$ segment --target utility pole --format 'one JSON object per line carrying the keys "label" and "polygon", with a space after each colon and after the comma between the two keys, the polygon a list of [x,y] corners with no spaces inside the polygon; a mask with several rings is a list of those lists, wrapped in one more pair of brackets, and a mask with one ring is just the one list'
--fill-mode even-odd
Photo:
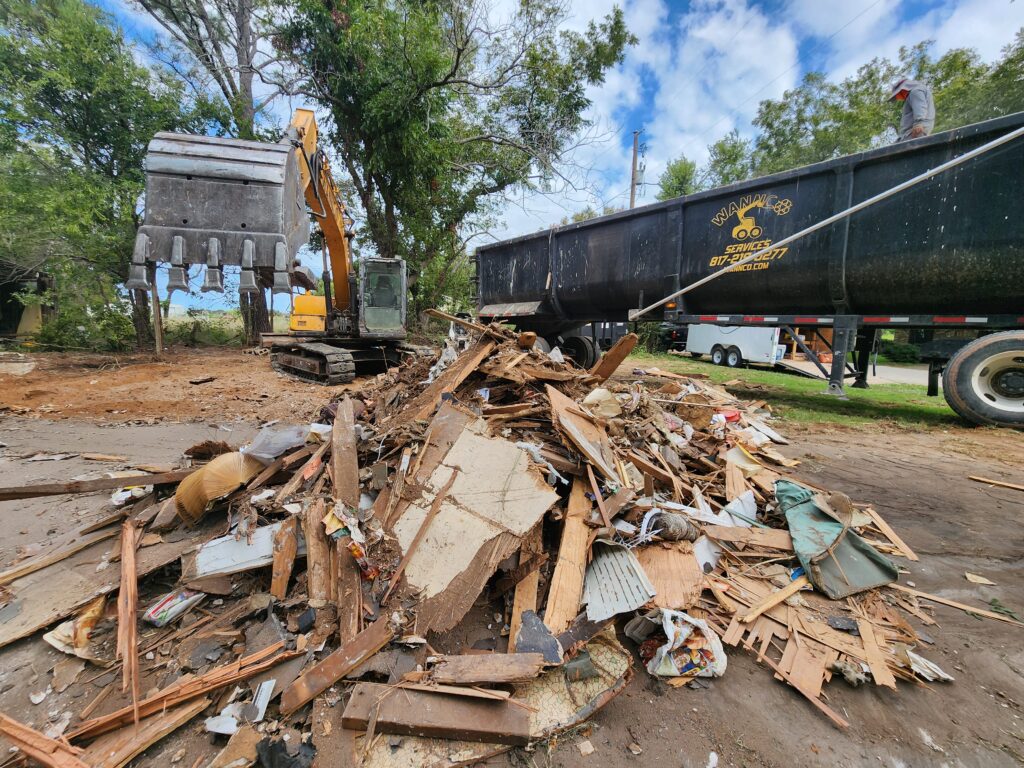
{"label": "utility pole", "polygon": [[629,209],[635,208],[637,180],[639,142],[640,130],[633,130],[633,137],[632,159],[631,174],[630,197]]}

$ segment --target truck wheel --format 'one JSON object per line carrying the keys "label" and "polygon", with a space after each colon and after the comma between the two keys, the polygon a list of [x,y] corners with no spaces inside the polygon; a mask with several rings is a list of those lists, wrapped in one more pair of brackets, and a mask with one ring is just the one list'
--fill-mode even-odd
{"label": "truck wheel", "polygon": [[726,354],[726,366],[733,368],[737,368],[742,366],[744,362],[741,351],[736,347],[730,347]]}
{"label": "truck wheel", "polygon": [[715,345],[712,349],[710,355],[711,362],[716,365],[724,365],[726,354],[724,348],[719,345]]}
{"label": "truck wheel", "polygon": [[545,355],[551,352],[552,346],[546,338],[538,335],[533,348]]}
{"label": "truck wheel", "polygon": [[943,386],[945,399],[952,409],[962,417],[977,424],[1013,427],[1024,430],[1024,331],[1009,331],[986,335],[971,342],[957,351],[949,361],[943,373]]}
{"label": "truck wheel", "polygon": [[566,354],[580,367],[585,369],[589,369],[594,366],[599,358],[600,354],[592,338],[584,336],[569,336],[564,338],[563,348]]}

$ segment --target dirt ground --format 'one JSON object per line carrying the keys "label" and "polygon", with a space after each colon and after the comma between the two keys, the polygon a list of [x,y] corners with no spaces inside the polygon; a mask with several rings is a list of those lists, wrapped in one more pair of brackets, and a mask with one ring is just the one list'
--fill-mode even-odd
{"label": "dirt ground", "polygon": [[[492,760],[493,765],[618,767],[631,765],[716,766],[1010,766],[1024,764],[1024,629],[935,605],[936,626],[926,630],[935,643],[921,652],[957,679],[954,683],[915,687],[901,682],[898,694],[872,686],[852,689],[839,680],[825,687],[828,703],[852,723],[847,731],[839,731],[795,693],[738,649],[730,649],[728,672],[704,689],[670,689],[639,669],[627,690],[593,718],[589,733],[563,737],[553,751],[518,752]],[[330,392],[324,388],[293,382],[271,372],[266,358],[224,351],[173,354],[163,361],[134,358],[103,367],[97,359],[47,357],[23,377],[0,374],[0,485],[61,480],[122,465],[102,465],[76,458],[55,462],[28,462],[25,457],[37,451],[130,454],[130,463],[173,463],[186,447],[207,437],[240,444],[252,436],[259,421],[277,418],[299,421],[316,411]],[[959,429],[923,431],[825,428],[781,424],[779,428],[793,441],[783,452],[802,462],[795,475],[872,504],[922,558],[901,578],[923,590],[983,608],[994,598],[1024,618],[1024,493],[969,481],[969,474],[1024,483],[1024,434],[1010,431]],[[94,692],[71,701],[54,694],[35,707],[28,695],[46,684],[49,669],[61,658],[36,636],[0,649],[0,710],[39,726],[56,707],[79,711],[108,679],[96,679]],[[106,497],[98,494],[0,503],[6,536],[0,537],[0,562],[9,564],[18,548],[60,535],[96,515]],[[151,749],[136,765],[167,765],[175,755],[185,767],[212,751],[198,723]],[[966,581],[965,571],[989,577],[997,586],[981,586]],[[597,751],[584,758],[576,743],[586,737]],[[188,380],[211,375],[217,381],[191,386]],[[641,755],[631,754],[630,744],[640,745]]]}

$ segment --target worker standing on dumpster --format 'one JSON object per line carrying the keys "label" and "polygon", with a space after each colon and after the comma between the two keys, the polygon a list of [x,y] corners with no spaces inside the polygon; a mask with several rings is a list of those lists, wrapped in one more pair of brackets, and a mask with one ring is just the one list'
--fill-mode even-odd
{"label": "worker standing on dumpster", "polygon": [[935,119],[935,107],[931,88],[929,84],[904,77],[895,82],[888,101],[903,101],[903,107],[899,130],[899,142],[930,135],[934,127]]}

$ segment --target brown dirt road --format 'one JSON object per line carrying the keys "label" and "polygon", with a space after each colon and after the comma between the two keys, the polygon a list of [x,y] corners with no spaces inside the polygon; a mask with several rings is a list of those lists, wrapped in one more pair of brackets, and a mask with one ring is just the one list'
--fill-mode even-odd
{"label": "brown dirt road", "polygon": [[[921,652],[956,678],[956,683],[914,687],[901,682],[898,694],[871,686],[853,689],[838,680],[826,687],[830,705],[852,722],[848,731],[840,731],[742,651],[730,648],[727,675],[701,690],[668,688],[639,669],[629,689],[594,717],[588,738],[597,751],[581,757],[574,735],[563,738],[553,752],[520,753],[496,759],[493,764],[609,768],[637,765],[708,766],[713,751],[719,766],[968,766],[1018,766],[1024,763],[1024,630],[936,605],[934,615],[940,626],[927,629],[935,643]],[[1024,434],[1002,430],[837,429],[783,424],[780,428],[793,442],[784,452],[802,462],[795,475],[873,504],[921,557],[902,578],[920,589],[984,608],[994,598],[1024,617],[1024,493],[969,481],[968,474],[1024,483]],[[0,376],[0,442],[0,472],[6,484],[60,479],[103,467],[79,460],[27,463],[22,457],[35,450],[131,454],[133,461],[170,462],[188,445],[208,437],[242,443],[252,435],[257,421],[275,418],[303,421],[327,399],[330,390],[287,380],[270,371],[266,358],[221,351],[171,355],[166,361],[134,360],[111,369],[47,359],[26,377]],[[54,694],[35,708],[28,700],[60,657],[36,636],[0,651],[0,710],[38,725],[57,707],[80,710],[85,700],[63,702]],[[11,561],[17,547],[57,535],[95,514],[106,497],[99,495],[0,503],[6,535],[0,539],[2,565]],[[188,752],[180,764],[190,765],[210,748],[198,722],[149,751],[136,765],[166,765],[180,748]],[[997,586],[979,586],[964,579],[965,571],[987,576]],[[188,379],[217,375],[211,384],[189,385]],[[637,757],[628,750],[633,742],[644,750]]]}

